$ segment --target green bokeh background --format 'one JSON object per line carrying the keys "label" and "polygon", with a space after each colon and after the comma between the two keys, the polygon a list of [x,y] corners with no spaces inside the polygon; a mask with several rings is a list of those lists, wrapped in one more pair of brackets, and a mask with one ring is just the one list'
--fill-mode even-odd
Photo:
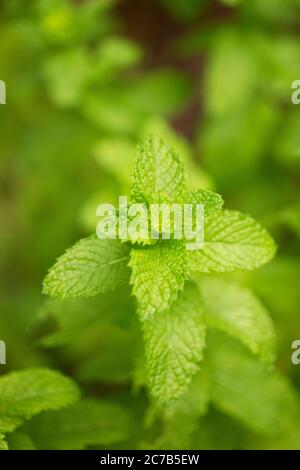
{"label": "green bokeh background", "polygon": [[[255,272],[229,276],[256,293],[272,316],[278,336],[277,366],[300,395],[300,368],[291,363],[291,343],[300,336],[300,107],[291,103],[292,83],[300,77],[300,0],[119,0],[2,0],[0,7],[0,78],[7,84],[7,105],[0,105],[0,271],[0,338],[7,343],[7,366],[1,366],[0,373],[40,365],[56,368],[76,379],[88,396],[122,401],[131,412],[138,431],[124,445],[135,448],[159,444],[150,425],[153,421],[144,388],[138,393],[140,377],[135,358],[140,343],[132,333],[137,326],[131,316],[133,309],[127,292],[116,301],[109,296],[101,301],[101,319],[94,323],[97,299],[84,304],[48,305],[41,293],[42,280],[54,260],[78,239],[93,232],[96,226],[95,207],[102,202],[116,202],[119,194],[125,194],[130,184],[130,169],[137,142],[152,133],[161,137],[176,148],[187,167],[190,187],[214,189],[224,196],[227,208],[240,210],[254,216],[271,232],[279,247],[275,261]],[[300,447],[300,435],[288,433],[270,440],[230,417],[212,408],[200,423],[194,448]],[[48,336],[42,346],[40,337],[56,330],[51,314],[65,322],[68,339]],[[76,320],[76,310],[86,312],[84,322]],[[34,325],[41,314],[44,320],[41,325]]]}

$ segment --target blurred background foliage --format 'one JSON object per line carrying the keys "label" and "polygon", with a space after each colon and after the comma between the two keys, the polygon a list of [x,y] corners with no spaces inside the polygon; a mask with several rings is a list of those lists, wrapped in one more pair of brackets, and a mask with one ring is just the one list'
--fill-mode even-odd
{"label": "blurred background foliage", "polygon": [[[56,368],[73,377],[81,386],[84,396],[93,399],[64,412],[49,412],[35,418],[9,439],[11,448],[127,447],[196,448],[300,448],[300,435],[295,424],[294,408],[300,399],[300,369],[291,364],[291,342],[300,337],[300,108],[291,104],[292,82],[300,77],[300,0],[72,0],[2,0],[0,8],[0,79],[7,83],[7,105],[0,107],[0,173],[1,189],[0,212],[1,277],[0,294],[0,338],[7,343],[8,363],[0,372],[40,365]],[[228,388],[215,388],[213,404],[207,404],[207,391],[190,397],[190,410],[185,400],[162,412],[149,402],[145,390],[140,338],[129,290],[80,302],[45,301],[40,292],[43,277],[55,259],[77,239],[94,231],[96,226],[95,207],[102,202],[114,202],[129,189],[131,165],[137,141],[151,133],[161,136],[178,150],[187,167],[190,186],[214,189],[224,196],[227,207],[252,214],[270,230],[279,245],[278,255],[271,264],[257,272],[226,276],[256,293],[273,318],[278,339],[277,369],[286,377],[278,385],[276,377],[265,384],[259,364],[238,345],[224,335],[209,337],[210,364],[214,364],[215,383],[222,383],[222,374],[226,374]],[[90,433],[98,415],[103,428]],[[58,443],[52,424],[59,426],[62,436]],[[74,426],[83,419],[82,429]]]}

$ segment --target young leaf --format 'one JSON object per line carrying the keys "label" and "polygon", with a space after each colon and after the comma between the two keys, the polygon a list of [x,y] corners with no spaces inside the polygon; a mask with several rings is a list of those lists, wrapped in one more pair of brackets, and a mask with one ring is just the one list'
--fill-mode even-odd
{"label": "young leaf", "polygon": [[271,362],[274,360],[275,352],[275,336],[274,327],[270,317],[267,311],[261,303],[249,289],[241,287],[234,283],[217,278],[206,277],[199,280],[198,284],[205,304],[205,319],[208,325],[221,330],[230,335],[237,338],[255,354],[259,355],[264,362]]}
{"label": "young leaf", "polygon": [[50,449],[51,450],[79,450],[84,449],[88,446],[108,446],[129,438],[132,431],[131,427],[130,416],[125,408],[117,404],[105,401],[102,402],[90,399],[85,399],[64,410],[46,412],[36,417],[26,426],[25,430],[30,436],[36,447],[40,450]]}
{"label": "young leaf", "polygon": [[169,241],[162,241],[150,247],[144,248],[132,249],[131,254],[131,259],[129,265],[132,269],[131,283],[133,286],[133,293],[137,298],[140,315],[145,318],[152,314],[162,312],[169,308],[172,303],[176,298],[179,290],[183,289],[184,284],[187,274],[187,257],[185,247],[181,240],[171,240]]}
{"label": "young leaf", "polygon": [[[183,202],[178,205],[182,215],[184,215],[184,205],[189,204],[195,206],[198,204],[204,206],[204,215],[209,216],[222,208],[224,202],[221,196],[213,191],[199,190],[187,191],[183,196]],[[160,219],[159,222],[151,218],[151,210],[149,215],[147,212],[141,215],[148,229],[143,237],[139,233],[134,237],[127,237],[129,242],[147,245],[155,244],[157,242],[151,238],[151,230],[152,226],[160,235],[162,238],[163,227]],[[174,237],[175,220],[173,211],[170,210],[170,239]],[[133,219],[129,216],[129,221]]]}
{"label": "young leaf", "polygon": [[77,386],[69,379],[58,372],[40,368],[35,369],[27,369],[22,371],[12,372],[0,378],[0,394],[1,398],[0,407],[0,433],[12,432],[26,419],[28,419],[44,410],[53,410],[65,407],[71,404],[79,398],[79,392]]}
{"label": "young leaf", "polygon": [[126,244],[122,244],[116,240],[101,240],[93,236],[81,240],[68,250],[60,257],[56,263],[50,270],[44,281],[43,293],[51,296],[55,296],[63,298],[89,297],[116,288],[126,277],[128,271],[127,264],[129,257],[129,250]]}
{"label": "young leaf", "polygon": [[204,190],[196,190],[192,191],[188,191],[185,196],[185,204],[200,204],[204,205],[204,213],[206,217],[211,215],[215,212],[222,209],[224,202],[222,196],[212,191]]}
{"label": "young leaf", "polygon": [[147,318],[142,325],[144,334],[146,369],[150,390],[153,396],[161,402],[168,402],[177,398],[184,393],[198,369],[203,356],[203,351],[205,344],[205,328],[202,317],[203,309],[203,303],[197,287],[192,283],[188,282],[176,301],[170,309]]}
{"label": "young leaf", "polygon": [[178,156],[175,151],[159,139],[151,137],[138,147],[137,151],[137,155],[134,167],[132,189],[132,199],[136,202],[151,204],[161,202],[182,202],[185,190],[185,179],[183,166],[180,161]]}
{"label": "young leaf", "polygon": [[208,273],[215,272],[222,272],[238,270],[252,270],[270,261],[274,255],[276,250],[275,243],[266,230],[263,228],[249,216],[235,211],[226,210],[214,213],[206,222],[205,227],[204,245],[201,250],[189,252],[189,266],[192,271],[200,271]]}

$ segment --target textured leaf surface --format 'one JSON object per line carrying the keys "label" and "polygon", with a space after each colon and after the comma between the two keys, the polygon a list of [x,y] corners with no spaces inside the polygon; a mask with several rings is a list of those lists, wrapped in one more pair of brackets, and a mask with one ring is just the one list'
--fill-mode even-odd
{"label": "textured leaf surface", "polygon": [[38,449],[43,450],[47,449],[54,450],[77,450],[84,449],[88,446],[105,446],[110,445],[128,438],[132,432],[131,427],[130,416],[124,407],[114,403],[103,401],[104,402],[89,399],[80,401],[74,405],[63,410],[48,412],[43,413],[35,418],[26,426],[26,430],[29,434],[35,445]]}
{"label": "textured leaf surface", "polygon": [[0,394],[1,398],[0,405],[0,433],[11,432],[18,427],[22,423],[24,419],[28,419],[44,410],[53,410],[61,408],[71,404],[79,397],[79,392],[77,386],[69,379],[57,372],[46,369],[35,369],[27,369],[23,371],[12,372],[0,378]]}
{"label": "textured leaf surface", "polygon": [[281,374],[268,371],[260,362],[256,361],[250,353],[239,344],[220,334],[214,336],[208,343],[212,385],[211,389],[213,401],[217,407],[227,414],[239,420],[254,431],[268,435],[286,433],[298,426],[300,415],[300,404],[295,392],[287,380]]}
{"label": "textured leaf surface", "polygon": [[235,211],[230,211],[227,210],[218,212],[206,221],[205,227],[204,246],[201,250],[189,252],[189,265],[192,271],[213,272],[222,272],[238,270],[251,270],[257,268],[271,260],[274,255],[276,250],[275,243],[266,230],[264,229],[250,217]]}
{"label": "textured leaf surface", "polygon": [[44,287],[43,292],[48,295],[66,298],[89,297],[113,289],[126,278],[128,272],[127,265],[129,257],[129,251],[128,247],[116,240],[100,240],[93,236],[81,240],[68,250],[60,257],[56,263],[50,270],[44,281]]}
{"label": "textured leaf surface", "polygon": [[204,205],[204,212],[205,216],[210,216],[216,211],[222,209],[224,202],[222,196],[212,191],[204,190],[196,190],[192,191],[188,191],[185,196],[185,204],[200,204]]}
{"label": "textured leaf surface", "polygon": [[150,138],[137,148],[137,155],[134,167],[132,190],[132,197],[135,201],[149,204],[161,201],[170,202],[182,202],[185,190],[185,179],[183,166],[180,161],[178,156],[175,151],[159,139],[154,138]]}
{"label": "textured leaf surface", "polygon": [[137,298],[140,315],[144,318],[152,314],[164,311],[169,308],[172,303],[176,298],[179,290],[183,288],[187,273],[187,257],[184,244],[180,241],[171,240],[157,243],[156,245],[146,248],[132,249],[131,254],[130,266],[132,269],[131,283],[133,286],[133,293]]}
{"label": "textured leaf surface", "polygon": [[235,337],[245,344],[254,354],[258,354],[265,362],[273,362],[275,354],[274,348],[275,344],[275,334],[273,324],[267,311],[262,304],[249,289],[241,287],[234,283],[217,278],[205,277],[199,281],[200,290],[205,304],[205,319],[208,325],[219,329]]}
{"label": "textured leaf surface", "polygon": [[182,395],[198,370],[202,359],[205,342],[205,329],[202,316],[203,310],[203,303],[197,288],[193,283],[188,282],[171,309],[150,317],[143,322],[145,349],[146,368],[150,390],[153,396],[161,402],[167,402],[175,399]]}

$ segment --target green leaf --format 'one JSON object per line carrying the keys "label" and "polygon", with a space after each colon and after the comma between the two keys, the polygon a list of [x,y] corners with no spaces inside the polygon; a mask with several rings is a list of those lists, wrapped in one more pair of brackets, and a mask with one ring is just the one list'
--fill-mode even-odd
{"label": "green leaf", "polygon": [[272,362],[275,357],[275,335],[273,323],[266,309],[262,304],[249,289],[241,287],[234,283],[217,278],[206,277],[199,280],[198,284],[205,304],[205,320],[208,325],[221,330],[230,335],[237,338],[255,354],[259,355],[263,361]]}
{"label": "green leaf", "polygon": [[63,298],[89,297],[116,288],[126,277],[128,271],[127,266],[127,262],[129,258],[129,250],[127,246],[116,240],[100,240],[93,236],[81,240],[68,250],[60,257],[56,263],[50,270],[44,281],[43,293],[51,296],[55,296]]}
{"label": "green leaf", "polygon": [[84,449],[88,446],[111,446],[111,445],[129,438],[132,432],[129,412],[123,407],[117,404],[106,401],[98,401],[90,399],[80,401],[64,410],[47,412],[43,413],[32,420],[26,427],[26,431],[30,436],[36,447],[40,450],[50,449],[51,450],[79,450]]}
{"label": "green leaf", "polygon": [[222,196],[212,191],[204,190],[195,190],[193,191],[188,191],[185,196],[185,204],[200,204],[204,205],[204,213],[206,217],[211,216],[215,212],[222,209],[224,202]]}
{"label": "green leaf", "polygon": [[201,250],[189,252],[189,266],[192,271],[199,271],[208,273],[215,272],[224,272],[238,270],[251,270],[257,268],[271,260],[275,253],[276,249],[275,243],[267,231],[249,216],[235,211],[226,210],[216,213],[207,220],[205,226],[204,245]]}
{"label": "green leaf", "polygon": [[172,240],[168,241],[161,241],[151,247],[132,249],[131,254],[131,259],[129,265],[132,269],[131,283],[133,286],[132,292],[137,297],[139,312],[143,319],[155,313],[164,312],[175,301],[179,290],[183,289],[184,283],[187,276],[187,257],[184,244],[179,240]]}
{"label": "green leaf", "polygon": [[[188,191],[183,194],[183,203],[176,203],[183,217],[182,224],[184,230],[184,225],[185,219],[184,215],[185,211],[185,204],[194,205],[192,206],[200,205],[204,205],[204,216],[209,217],[216,211],[221,210],[224,202],[221,196],[213,191],[200,190]],[[147,245],[155,244],[156,240],[151,237],[151,230],[153,230],[159,234],[160,238],[163,238],[162,233],[164,233],[161,213],[157,221],[155,215],[153,218],[151,211],[146,211],[140,214],[139,217],[148,229],[145,234],[141,233],[138,233],[130,237],[128,233],[128,242],[137,243]],[[170,220],[169,226],[170,238],[173,239],[175,226],[175,218],[174,213],[170,208],[170,212],[166,218]],[[129,222],[131,222],[134,217],[129,217]],[[195,210],[193,210],[193,217],[195,220]],[[129,205],[129,208],[135,205],[134,203]]]}
{"label": "green leaf", "polygon": [[254,359],[249,352],[238,343],[220,334],[216,334],[208,338],[208,356],[212,383],[211,387],[212,399],[215,404],[220,410],[237,419],[256,432],[268,435],[274,435],[284,433],[288,433],[299,426],[300,414],[300,403],[296,393],[285,377],[278,373],[269,372],[263,364]]}
{"label": "green leaf", "polygon": [[132,193],[132,197],[135,202],[148,203],[148,204],[162,202],[182,202],[185,190],[185,179],[183,166],[180,161],[177,153],[160,139],[150,137],[142,145],[138,146],[133,174]]}
{"label": "green leaf", "polygon": [[[180,203],[176,203],[183,217],[182,224],[184,229],[185,216],[184,218],[185,210],[185,204],[194,205],[192,206],[200,205],[204,205],[204,216],[209,216],[218,210],[222,209],[223,203],[224,202],[221,196],[213,191],[196,190],[194,191],[188,191],[182,196],[184,202]],[[144,221],[142,222],[147,229],[144,234],[139,232],[133,236],[128,234],[127,241],[131,241],[133,243],[137,243],[147,245],[155,244],[157,240],[153,239],[151,236],[151,231],[153,230],[159,234],[160,238],[163,238],[163,234],[164,230],[162,221],[163,217],[161,213],[158,220],[152,215],[151,211],[146,211],[139,214],[139,218]],[[176,223],[174,213],[171,209],[166,218],[167,221],[169,216],[169,224],[170,238],[173,240]],[[130,223],[135,217],[129,215],[128,218]],[[135,205],[135,203],[129,205],[129,209]],[[193,217],[195,220],[195,210],[193,210]]]}
{"label": "green leaf", "polygon": [[[152,228],[151,215],[151,211],[145,210],[146,208],[142,205],[143,209],[139,213],[138,217],[140,221],[136,228],[131,234],[129,229],[127,235],[120,241],[123,243],[129,242],[133,244],[136,244],[148,246],[157,243],[157,240],[151,236],[152,229],[153,229],[161,235],[160,224],[153,224],[153,228]],[[130,211],[134,209],[135,203],[130,203],[127,208],[128,210],[126,218],[127,226],[130,227],[130,224],[134,222],[136,215],[135,211],[133,215]],[[122,216],[117,217],[117,230],[119,230],[119,226]],[[171,230],[173,227],[171,223]]]}
{"label": "green leaf", "polygon": [[170,309],[150,317],[144,321],[142,325],[144,334],[146,370],[149,387],[152,395],[161,402],[167,402],[179,398],[185,391],[198,369],[203,356],[203,350],[205,346],[205,328],[202,315],[203,311],[203,303],[197,287],[192,283],[188,282],[176,301]]}
{"label": "green leaf", "polygon": [[181,161],[184,165],[187,181],[190,189],[195,190],[199,188],[208,189],[212,189],[213,185],[210,178],[199,165],[194,157],[193,147],[183,135],[179,135],[166,120],[166,119],[161,116],[149,116],[144,122],[140,132],[140,138],[144,140],[146,138],[150,135],[158,135],[173,148],[180,156]]}
{"label": "green leaf", "polygon": [[69,379],[58,372],[40,368],[35,369],[27,369],[22,371],[12,372],[0,378],[0,394],[1,398],[0,405],[0,433],[13,432],[18,426],[22,424],[23,420],[28,419],[44,410],[55,410],[72,404],[79,396],[79,392],[77,386]]}

